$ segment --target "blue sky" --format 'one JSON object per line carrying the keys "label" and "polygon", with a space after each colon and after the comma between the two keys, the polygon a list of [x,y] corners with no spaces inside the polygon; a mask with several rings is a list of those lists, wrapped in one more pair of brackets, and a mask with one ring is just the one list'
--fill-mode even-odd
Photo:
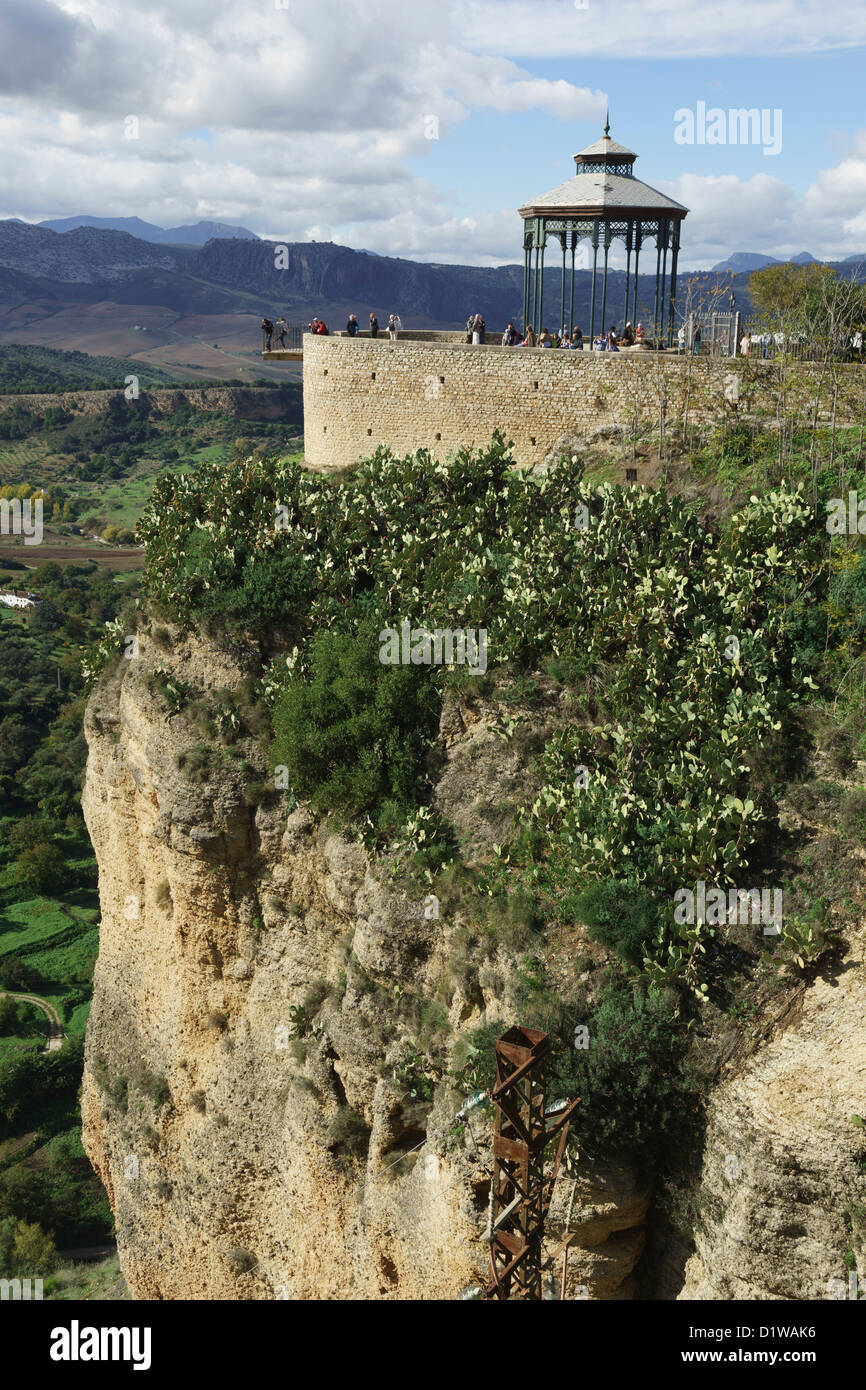
{"label": "blue sky", "polygon": [[[683,174],[732,174],[745,179],[756,173],[772,173],[803,194],[819,168],[836,161],[865,121],[866,53],[858,51],[780,58],[650,61],[524,62],[520,65],[539,77],[603,89],[610,96],[612,137],[636,151],[641,156],[634,172],[650,184],[675,180]],[[593,120],[562,121],[545,112],[502,113],[479,109],[410,162],[414,171],[453,192],[466,209],[483,198],[493,206],[504,200],[515,206],[569,178],[574,170],[570,156],[601,133]],[[749,145],[688,147],[674,143],[675,110],[695,106],[700,99],[709,107],[782,109],[783,147],[778,155],[764,156],[761,149]]]}
{"label": "blue sky", "polygon": [[[703,7],[686,0],[427,0],[291,0],[283,10],[268,0],[4,0],[0,14],[0,217],[138,216],[166,227],[205,218],[243,225],[275,241],[329,240],[413,259],[491,264],[520,258],[519,204],[572,176],[571,154],[598,136],[609,98],[613,137],[637,150],[636,175],[690,207],[682,245],[685,267],[706,267],[740,249],[784,256],[803,250],[834,259],[866,250],[866,119],[862,99],[866,52],[866,6],[841,0],[724,0]],[[776,157],[748,144],[688,146],[674,141],[674,112],[709,106],[782,110],[782,148]],[[425,120],[439,121],[439,139],[425,139]]]}

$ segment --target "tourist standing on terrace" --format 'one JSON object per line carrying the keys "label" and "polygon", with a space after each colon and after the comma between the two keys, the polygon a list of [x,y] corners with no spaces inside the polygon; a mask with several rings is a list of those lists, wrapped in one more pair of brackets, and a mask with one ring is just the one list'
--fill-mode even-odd
{"label": "tourist standing on terrace", "polygon": [[399,332],[402,328],[402,323],[398,315],[392,313],[389,318],[388,327],[389,335],[392,341],[396,341],[398,337]]}
{"label": "tourist standing on terrace", "polygon": [[281,315],[276,324],[279,346],[284,349],[287,346],[286,341],[286,335],[288,331],[288,324],[283,315]]}
{"label": "tourist standing on terrace", "polygon": [[359,327],[356,315],[351,313],[347,321],[346,332],[348,336],[356,336],[359,331]]}
{"label": "tourist standing on terrace", "polygon": [[472,343],[477,345],[483,343],[486,330],[486,324],[479,312],[477,312],[472,321],[471,339]]}
{"label": "tourist standing on terrace", "polygon": [[264,351],[271,351],[274,331],[274,325],[272,321],[265,317],[262,318],[262,327],[265,343]]}
{"label": "tourist standing on terrace", "polygon": [[375,315],[372,311],[369,316],[370,328],[370,334],[371,338],[377,338],[379,333],[379,324]]}

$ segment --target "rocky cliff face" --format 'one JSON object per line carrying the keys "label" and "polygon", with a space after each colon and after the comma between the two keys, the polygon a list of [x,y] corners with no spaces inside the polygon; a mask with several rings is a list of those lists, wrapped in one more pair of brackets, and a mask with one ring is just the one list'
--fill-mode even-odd
{"label": "rocky cliff face", "polygon": [[[446,966],[451,923],[425,919],[422,906],[393,895],[358,844],[323,831],[304,810],[247,804],[243,779],[225,755],[195,781],[197,733],[182,717],[169,718],[149,679],[158,667],[205,692],[236,685],[244,673],[226,656],[190,641],[176,643],[170,657],[142,633],[138,658],[122,662],[90,700],[86,725],[90,753],[83,808],[99,861],[103,928],[88,1035],[83,1107],[85,1146],[114,1204],[123,1269],[135,1296],[149,1298],[451,1298],[484,1276],[482,1235],[488,1200],[489,1122],[483,1116],[474,1126],[479,1143],[453,1133],[454,1099],[432,1108],[393,1076],[395,1060],[405,1056],[405,1036],[389,1022],[388,1003],[407,990],[431,993]],[[582,1177],[577,1202],[570,1177],[557,1198],[577,1220],[586,1206],[586,1255],[571,1282],[592,1289],[597,1266],[600,1296],[628,1296],[626,1280],[640,1252],[639,1228],[627,1248],[595,1255],[610,1235],[641,1225],[647,1201],[621,1172]],[[457,769],[470,741],[479,755],[470,760],[476,794],[484,791],[486,758],[502,785],[513,775],[484,721],[473,727],[452,708],[448,718],[446,762]],[[449,1011],[458,1028],[485,1022],[485,1000],[467,999],[457,987]],[[329,991],[312,1032],[296,1040],[297,1007],[313,991]],[[484,834],[483,795],[463,807],[465,824]],[[440,788],[456,815],[462,792],[446,766]],[[491,995],[495,1018],[503,1001]]]}
{"label": "rocky cliff face", "polygon": [[861,933],[838,966],[822,974],[792,1002],[763,1046],[728,1078],[724,1076],[711,1101],[696,1229],[696,1252],[688,1264],[681,1299],[823,1299],[839,1296],[855,1266],[861,1291],[866,1280],[866,1060],[866,979],[864,975],[864,939]]}
{"label": "rocky cliff face", "polygon": [[[441,1084],[431,1105],[413,1068],[405,999],[432,1000],[450,971],[460,914],[427,920],[421,904],[398,892],[358,843],[329,832],[301,807],[286,815],[285,803],[251,791],[250,771],[229,747],[207,746],[187,713],[169,714],[158,687],[170,674],[207,698],[246,675],[234,657],[202,641],[157,628],[139,634],[139,654],[103,678],[88,706],[86,730],[90,751],[83,808],[99,862],[102,926],[83,1087],[84,1143],[115,1208],[122,1268],[135,1297],[172,1299],[447,1298],[485,1279],[490,1116],[478,1111],[470,1132],[454,1130],[455,1093]],[[861,957],[831,980],[817,982],[773,1038],[719,1087],[711,1108],[697,1243],[680,1296],[689,1298],[823,1296],[814,1286],[840,1269],[864,1136],[848,1117],[865,1109]],[[569,1298],[631,1298],[651,1192],[627,1169],[579,1162],[563,1167],[551,1207],[550,1242],[573,1232],[566,1287]],[[483,708],[448,704],[443,708],[437,800],[465,837],[480,842],[501,837],[501,806],[525,791],[526,765],[494,734]],[[447,993],[448,1022],[455,1034],[514,1015],[508,989],[515,962],[494,956],[475,989],[456,979]]]}

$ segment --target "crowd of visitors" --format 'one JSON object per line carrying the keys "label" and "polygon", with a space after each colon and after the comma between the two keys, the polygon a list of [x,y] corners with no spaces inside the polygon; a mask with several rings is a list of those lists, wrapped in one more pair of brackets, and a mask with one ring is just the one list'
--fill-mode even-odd
{"label": "crowd of visitors", "polygon": [[[602,330],[589,343],[578,324],[570,328],[566,325],[552,334],[544,327],[538,335],[530,324],[523,333],[513,321],[509,321],[500,341],[503,348],[522,347],[556,348],[575,350],[616,351],[645,341],[643,325],[639,322],[635,330],[628,321],[621,335],[613,325],[606,334]],[[266,351],[273,350],[275,338],[277,347],[285,348],[289,326],[282,315],[276,324],[266,317],[261,320]],[[482,345],[486,342],[487,327],[483,316],[477,312],[469,315],[466,325],[466,344]],[[390,313],[387,323],[387,333],[392,342],[397,340],[403,326],[399,314]],[[356,313],[349,313],[344,334],[350,337],[359,336],[361,330]],[[328,325],[316,315],[307,326],[309,332],[319,335],[329,335]],[[380,337],[380,324],[374,311],[369,313],[369,337],[374,338]],[[695,351],[699,351],[700,333],[698,328]],[[682,328],[679,334],[681,351],[684,338]]]}
{"label": "crowd of visitors", "polygon": [[[523,332],[510,320],[501,336],[501,347],[506,348],[523,347],[617,352],[624,348],[650,343],[641,322],[634,327],[627,321],[621,334],[614,325],[605,333],[602,329],[591,341],[585,340],[580,326],[564,326],[551,334],[544,326],[538,335],[530,325]],[[736,351],[739,355],[769,359],[785,342],[784,335],[741,329]],[[282,314],[275,323],[267,317],[262,318],[264,350],[287,349],[290,326]],[[676,338],[679,353],[692,352],[699,356],[702,350],[701,322],[678,327]],[[487,327],[483,316],[478,312],[468,315],[465,332],[467,344],[481,345],[486,342]],[[849,338],[842,355],[849,361],[864,361],[864,333],[858,329]],[[400,316],[391,312],[387,322],[387,332],[391,341],[396,341],[403,328]],[[362,333],[356,313],[349,313],[345,330],[346,336],[354,337]],[[319,335],[329,335],[328,325],[316,315],[307,326],[309,332]],[[731,350],[723,334],[714,343],[708,340],[710,351],[724,356]],[[369,316],[369,337],[380,337],[380,325],[374,311]]]}

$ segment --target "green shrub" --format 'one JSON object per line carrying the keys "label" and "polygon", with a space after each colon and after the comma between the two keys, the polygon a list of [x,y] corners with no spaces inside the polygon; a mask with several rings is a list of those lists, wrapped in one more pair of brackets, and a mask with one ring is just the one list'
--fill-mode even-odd
{"label": "green shrub", "polygon": [[841,804],[840,825],[844,835],[854,843],[860,845],[866,844],[866,788],[854,788],[844,796]]}
{"label": "green shrub", "polygon": [[604,880],[591,886],[576,900],[576,911],[586,925],[589,937],[617,955],[625,962],[637,966],[641,964],[659,930],[661,914],[657,905],[647,892],[632,885],[614,880]]}
{"label": "green shrub", "polygon": [[609,984],[588,1016],[572,1020],[589,1029],[589,1048],[574,1047],[574,1038],[563,1037],[550,1095],[582,1098],[571,1125],[580,1148],[590,1156],[603,1159],[628,1158],[653,1166],[675,1132],[683,1141],[688,1120],[697,1113],[699,1086],[685,1065],[684,1031],[671,1020],[671,1002],[666,991],[648,990],[645,995],[621,979]]}
{"label": "green shrub", "polygon": [[328,1127],[329,1146],[334,1150],[350,1154],[359,1157],[366,1152],[369,1141],[370,1130],[363,1118],[350,1105],[343,1105],[332,1118]]}
{"label": "green shrub", "polygon": [[467,1095],[476,1090],[490,1090],[496,1082],[495,1042],[507,1029],[507,1025],[500,1021],[495,1021],[473,1030],[457,1039],[452,1052],[449,1075],[457,1084],[462,1093]]}
{"label": "green shrub", "polygon": [[194,688],[189,684],[173,674],[165,668],[159,667],[152,672],[148,679],[148,685],[152,693],[159,695],[167,707],[170,714],[175,714],[181,711],[188,705],[194,694]]}
{"label": "green shrub", "polygon": [[287,767],[292,789],[320,810],[356,817],[368,815],[390,816],[389,801],[404,811],[418,802],[423,788],[423,757],[430,739],[436,733],[439,700],[426,668],[382,665],[379,661],[378,622],[365,622],[355,635],[326,631],[318,634],[311,644],[308,676],[297,676],[284,691],[272,712],[275,734],[273,761]]}
{"label": "green shrub", "polygon": [[31,1277],[49,1274],[57,1267],[58,1257],[53,1238],[37,1224],[18,1219],[13,1216],[7,1216],[0,1219],[0,1278]]}

